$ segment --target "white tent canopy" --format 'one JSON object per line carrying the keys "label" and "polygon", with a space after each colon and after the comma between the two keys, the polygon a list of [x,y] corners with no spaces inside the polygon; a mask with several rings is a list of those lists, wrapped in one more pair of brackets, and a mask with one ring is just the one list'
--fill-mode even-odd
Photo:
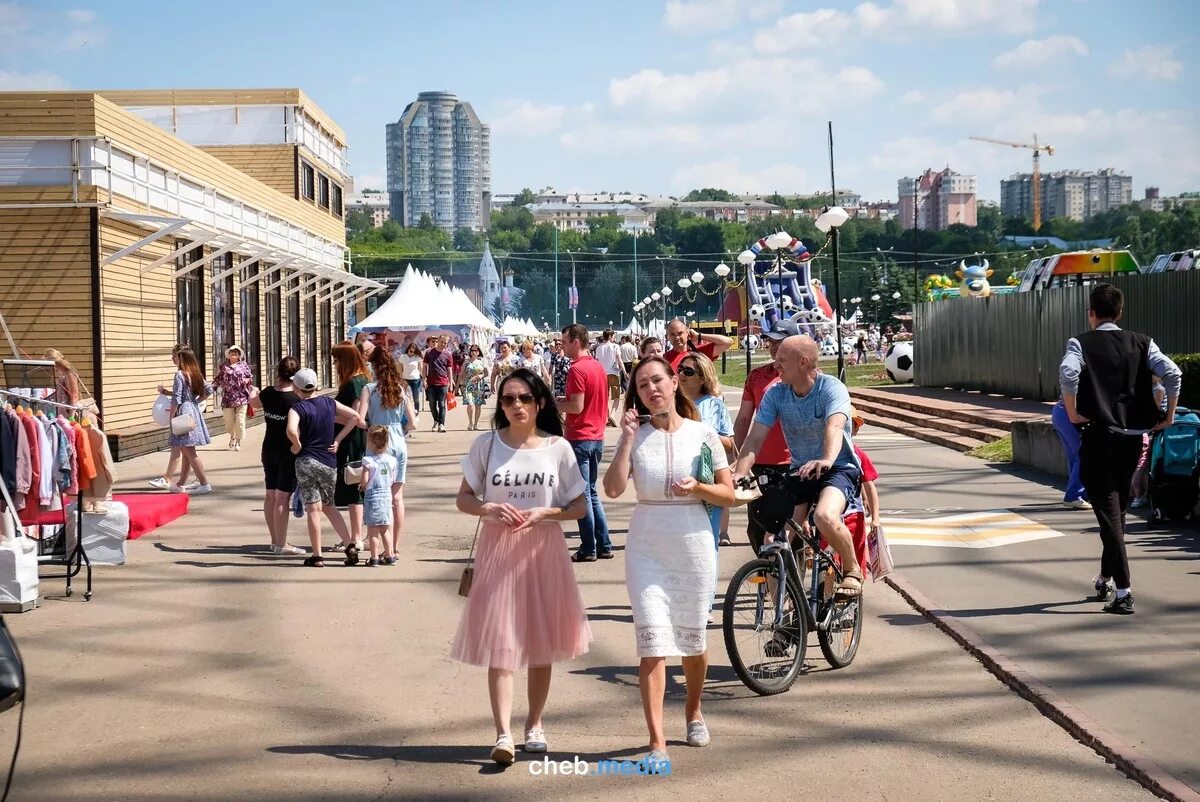
{"label": "white tent canopy", "polygon": [[485,331],[495,330],[493,322],[480,312],[461,289],[452,287],[415,268],[410,263],[398,287],[374,312],[359,323],[357,328],[369,332],[418,330],[456,326],[464,326]]}
{"label": "white tent canopy", "polygon": [[501,333],[510,337],[528,337],[539,338],[543,337],[543,333],[536,328],[529,319],[523,320],[510,316],[502,322],[500,327]]}

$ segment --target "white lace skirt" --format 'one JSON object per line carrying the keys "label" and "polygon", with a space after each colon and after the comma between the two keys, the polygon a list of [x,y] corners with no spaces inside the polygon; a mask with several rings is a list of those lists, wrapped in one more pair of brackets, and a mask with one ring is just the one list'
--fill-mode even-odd
{"label": "white lace skirt", "polygon": [[626,541],[625,560],[626,585],[630,597],[639,657],[696,656],[706,651],[707,620],[715,587],[715,549],[709,519],[700,501],[682,504],[638,504],[634,511]]}

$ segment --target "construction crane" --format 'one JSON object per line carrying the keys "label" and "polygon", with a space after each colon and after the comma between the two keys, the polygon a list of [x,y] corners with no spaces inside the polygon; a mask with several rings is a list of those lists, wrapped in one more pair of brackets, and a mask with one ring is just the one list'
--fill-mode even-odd
{"label": "construction crane", "polygon": [[969,139],[1016,148],[1025,148],[1033,150],[1032,166],[1032,226],[1035,233],[1040,229],[1041,221],[1040,165],[1039,161],[1040,155],[1043,151],[1048,155],[1053,155],[1055,149],[1053,145],[1040,144],[1035,132],[1032,144],[1014,142],[979,136],[971,136]]}

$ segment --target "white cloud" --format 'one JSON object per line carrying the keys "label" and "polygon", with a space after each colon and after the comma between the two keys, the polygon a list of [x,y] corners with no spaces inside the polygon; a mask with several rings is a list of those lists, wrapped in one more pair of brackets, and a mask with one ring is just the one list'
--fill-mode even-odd
{"label": "white cloud", "polygon": [[719,67],[690,73],[666,74],[657,69],[646,69],[627,77],[611,80],[609,95],[615,107],[632,111],[646,111],[654,114],[669,113],[695,116],[710,112],[726,115],[730,102],[744,108],[760,102],[777,102],[780,97],[803,96],[810,111],[855,104],[879,94],[884,83],[866,67],[848,66],[831,75],[818,60],[783,57],[768,57],[743,60]]}
{"label": "white cloud", "polygon": [[992,66],[1001,69],[1042,67],[1056,60],[1071,56],[1086,56],[1089,50],[1086,44],[1078,37],[1071,35],[1054,35],[1043,39],[1029,39],[1012,49],[1001,53],[992,60]]}
{"label": "white cloud", "polygon": [[900,98],[900,102],[905,103],[914,104],[924,102],[926,96],[919,90],[914,89],[905,92]]}
{"label": "white cloud", "polygon": [[668,0],[665,7],[662,23],[665,28],[673,32],[685,34],[725,30],[739,23],[744,19],[759,21],[779,11],[782,5],[781,0]]}
{"label": "white cloud", "polygon": [[558,131],[562,126],[566,107],[561,105],[541,105],[528,101],[524,101],[490,123],[492,132],[520,136],[535,136]]}
{"label": "white cloud", "polygon": [[1023,86],[1016,89],[1004,89],[982,88],[963,91],[933,108],[932,119],[939,123],[960,125],[969,123],[979,125],[1025,117],[1027,112],[1036,110],[1037,99],[1043,90],[1032,86]]}
{"label": "white cloud", "polygon": [[727,189],[736,193],[767,193],[778,191],[783,193],[807,191],[808,179],[804,170],[795,164],[781,163],[757,170],[743,168],[740,158],[723,160],[687,166],[677,169],[672,176],[669,183],[671,189],[676,192],[685,192],[698,187],[715,187]]}
{"label": "white cloud", "polygon": [[96,11],[81,9],[75,9],[68,12],[68,18],[71,23],[78,25],[88,25],[96,21],[97,15]]}
{"label": "white cloud", "polygon": [[1174,47],[1148,45],[1143,47],[1124,51],[1120,57],[1110,65],[1108,71],[1109,75],[1118,78],[1159,80],[1168,81],[1177,79],[1181,75],[1183,67],[1182,62],[1174,58]]}
{"label": "white cloud", "polygon": [[619,152],[636,152],[641,153],[658,148],[691,149],[708,147],[711,140],[708,131],[697,125],[682,123],[661,125],[613,122],[603,122],[578,127],[563,133],[560,137],[560,142],[567,150],[599,154]]}
{"label": "white cloud", "polygon": [[754,45],[758,50],[771,53],[791,52],[798,41],[837,41],[848,36],[888,38],[918,35],[927,38],[930,31],[949,33],[983,28],[990,32],[1021,33],[1035,29],[1038,0],[895,0],[891,4],[881,5],[874,2],[862,2],[849,13],[835,8],[825,8],[788,15],[754,37]]}
{"label": "white cloud", "polygon": [[13,91],[48,90],[54,90],[67,88],[66,81],[58,75],[45,71],[38,71],[26,73],[11,71],[0,70],[0,90]]}

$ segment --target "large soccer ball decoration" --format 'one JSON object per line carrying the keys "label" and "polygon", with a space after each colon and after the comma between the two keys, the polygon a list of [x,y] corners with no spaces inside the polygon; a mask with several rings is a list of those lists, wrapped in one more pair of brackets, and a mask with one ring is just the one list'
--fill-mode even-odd
{"label": "large soccer ball decoration", "polygon": [[750,320],[757,322],[762,320],[766,317],[766,312],[763,306],[759,304],[753,304],[748,311]]}
{"label": "large soccer ball decoration", "polygon": [[896,342],[891,345],[886,354],[884,362],[887,375],[896,383],[909,383],[913,381],[913,355],[914,351],[912,342]]}

